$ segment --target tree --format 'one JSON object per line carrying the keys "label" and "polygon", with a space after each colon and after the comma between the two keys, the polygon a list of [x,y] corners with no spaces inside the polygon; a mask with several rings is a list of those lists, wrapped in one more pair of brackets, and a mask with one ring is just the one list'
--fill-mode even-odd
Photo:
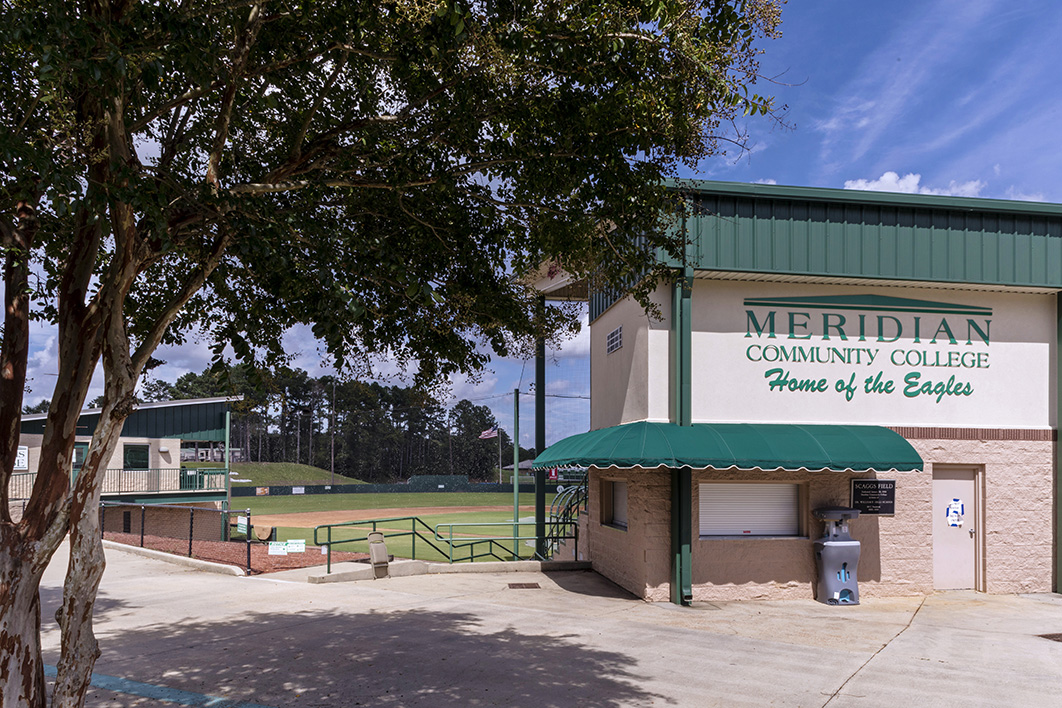
{"label": "tree", "polygon": [[[562,308],[536,314],[536,297],[511,276],[547,261],[645,299],[663,270],[656,253],[681,257],[684,245],[665,225],[680,201],[660,180],[718,149],[727,122],[741,113],[771,113],[770,101],[753,94],[758,37],[775,32],[778,8],[769,0],[599,0],[591,3],[391,0],[380,3],[175,0],[0,0],[0,241],[4,254],[4,319],[0,372],[0,701],[6,707],[45,705],[38,585],[45,566],[65,536],[72,550],[59,618],[62,639],[52,705],[81,706],[98,649],[90,618],[104,563],[96,514],[103,474],[155,348],[198,334],[224,365],[228,346],[240,360],[282,364],[281,334],[304,322],[338,365],[361,371],[382,355],[409,367],[421,384],[477,369],[516,338],[561,332],[573,322]],[[31,316],[56,323],[59,369],[43,437],[37,481],[21,521],[11,519],[5,497],[17,450]],[[99,362],[104,374],[103,407],[79,477],[70,485],[75,423]]]}
{"label": "tree", "polygon": [[50,406],[50,402],[47,398],[37,404],[24,406],[22,413],[25,414],[47,413]]}
{"label": "tree", "polygon": [[[488,406],[478,406],[466,400],[461,400],[452,409],[453,434],[452,445],[454,473],[467,475],[471,479],[483,481],[497,481],[496,469],[499,461],[499,442],[497,438],[480,439],[480,434],[498,424]],[[504,431],[499,431],[503,436],[503,443],[508,444]]]}

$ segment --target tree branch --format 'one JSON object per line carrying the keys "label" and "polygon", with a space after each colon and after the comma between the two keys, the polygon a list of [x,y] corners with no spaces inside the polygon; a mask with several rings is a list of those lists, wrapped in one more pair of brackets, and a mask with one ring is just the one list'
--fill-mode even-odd
{"label": "tree branch", "polygon": [[213,145],[209,154],[206,181],[216,187],[220,185],[219,173],[222,153],[227,142],[232,113],[239,84],[254,40],[262,21],[262,4],[254,4],[250,11],[246,29],[242,33],[235,49],[230,79],[223,94],[215,125],[215,133]]}

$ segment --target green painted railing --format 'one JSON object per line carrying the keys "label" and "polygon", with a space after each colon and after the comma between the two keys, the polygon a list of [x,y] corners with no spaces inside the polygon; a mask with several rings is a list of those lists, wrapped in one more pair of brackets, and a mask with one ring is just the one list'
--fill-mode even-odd
{"label": "green painted railing", "polygon": [[[533,559],[535,555],[534,547],[537,537],[534,533],[536,521],[506,522],[462,522],[437,524],[435,528],[435,539],[447,543],[449,552],[448,559],[450,563],[467,561],[472,562],[480,558],[493,557],[502,560],[520,560],[519,543],[526,543],[530,545],[529,558]],[[460,532],[456,538],[454,528],[484,528],[495,528],[514,529],[514,532],[501,535],[473,536]],[[531,527],[531,535],[524,535],[516,528]],[[499,549],[511,558],[498,558],[496,553]]]}
{"label": "green painted railing", "polygon": [[[444,523],[431,527],[418,517],[395,517],[321,525],[314,528],[314,545],[327,549],[326,572],[331,574],[332,548],[353,550],[356,544],[367,544],[369,532],[381,532],[385,539],[407,538],[411,539],[410,558],[417,559],[417,539],[421,541],[421,558],[429,548],[450,563],[469,562],[486,559],[501,561],[521,560],[520,544],[525,543],[529,546],[526,559],[547,560],[537,556],[535,550],[534,520],[515,524],[511,521],[489,522]],[[505,534],[482,536],[454,530],[461,528],[484,528],[505,529]],[[571,536],[561,529],[551,528],[555,544],[576,537],[577,531],[570,528]],[[518,529],[515,533],[507,532],[514,527],[531,527],[531,535],[523,535]],[[343,530],[355,530],[355,536],[339,537]]]}
{"label": "green painted railing", "polygon": [[[226,490],[225,469],[201,469],[155,468],[153,469],[109,469],[105,471],[102,491],[103,495],[128,494],[152,494],[187,491],[222,492]],[[10,500],[17,501],[29,499],[36,476],[34,472],[14,473],[8,487]]]}
{"label": "green painted railing", "polygon": [[[492,558],[499,561],[511,560],[514,550],[494,538],[476,538],[462,539],[458,545],[468,551],[465,556],[455,556],[452,544],[445,543],[446,539],[438,535],[437,531],[418,517],[396,517],[392,518],[346,522],[335,524],[321,525],[314,528],[314,545],[326,548],[326,572],[331,573],[331,553],[333,546],[340,550],[355,544],[366,543],[369,532],[381,532],[385,538],[411,538],[410,559],[417,559],[417,539],[421,541],[422,555],[429,548],[451,562],[471,561],[483,558]],[[337,532],[344,529],[353,529],[359,534],[349,538],[337,538]],[[496,527],[512,527],[512,522],[484,524]],[[512,534],[501,538],[512,542]],[[408,530],[400,527],[408,523]]]}
{"label": "green painted railing", "polygon": [[155,493],[186,491],[225,491],[225,469],[200,469],[155,468],[138,470],[128,469],[108,469],[105,473],[102,494],[148,493]]}

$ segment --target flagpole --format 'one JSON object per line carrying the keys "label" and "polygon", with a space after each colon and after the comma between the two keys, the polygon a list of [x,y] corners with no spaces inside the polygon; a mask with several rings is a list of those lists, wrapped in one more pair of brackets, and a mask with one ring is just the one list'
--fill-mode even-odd
{"label": "flagpole", "polygon": [[498,441],[498,460],[499,480],[499,484],[503,484],[502,456],[502,442],[500,432],[500,427],[496,426],[496,437]]}

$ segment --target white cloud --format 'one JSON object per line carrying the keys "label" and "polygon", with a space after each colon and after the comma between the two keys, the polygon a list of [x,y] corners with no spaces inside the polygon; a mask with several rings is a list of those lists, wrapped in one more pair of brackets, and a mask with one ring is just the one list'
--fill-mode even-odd
{"label": "white cloud", "polygon": [[550,348],[548,352],[548,356],[559,359],[568,358],[579,358],[588,356],[590,352],[590,338],[589,317],[588,310],[585,309],[581,315],[580,320],[581,327],[579,333],[574,338],[561,342],[559,348]]}
{"label": "white cloud", "polygon": [[921,185],[921,175],[916,173],[907,173],[901,177],[896,171],[886,171],[880,178],[872,180],[863,179],[845,180],[844,189],[932,195],[940,195],[970,197],[979,197],[986,186],[985,182],[978,180],[959,182],[952,180],[946,188],[934,188]]}
{"label": "white cloud", "polygon": [[754,180],[754,183],[759,184],[772,185],[776,185],[778,184],[776,180],[771,178],[762,178],[760,179]]}
{"label": "white cloud", "polygon": [[1045,202],[1047,200],[1045,196],[1042,192],[1025,192],[1013,186],[1007,188],[1005,194],[1007,199],[1019,201]]}

